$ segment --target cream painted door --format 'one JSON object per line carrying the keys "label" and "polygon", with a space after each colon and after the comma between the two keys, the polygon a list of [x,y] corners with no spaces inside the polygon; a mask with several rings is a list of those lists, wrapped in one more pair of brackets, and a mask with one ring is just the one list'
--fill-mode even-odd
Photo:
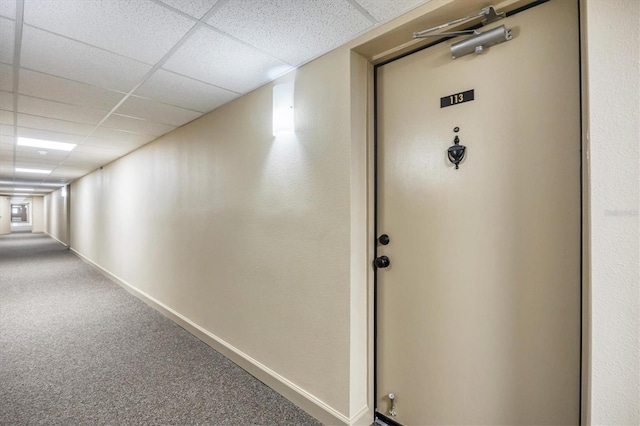
{"label": "cream painted door", "polygon": [[[377,411],[389,417],[390,393],[395,394],[395,421],[406,425],[443,424],[578,424],[580,411],[581,203],[581,163],[578,11],[576,1],[553,0],[488,26],[505,25],[513,30],[514,40],[487,49],[484,53],[450,60],[449,41],[378,67],[378,181],[377,231],[390,237],[387,245],[378,244],[377,256],[388,256],[391,266],[377,270]],[[458,170],[449,161],[446,153],[456,134],[468,151]],[[442,108],[439,98],[473,89],[476,100]]]}

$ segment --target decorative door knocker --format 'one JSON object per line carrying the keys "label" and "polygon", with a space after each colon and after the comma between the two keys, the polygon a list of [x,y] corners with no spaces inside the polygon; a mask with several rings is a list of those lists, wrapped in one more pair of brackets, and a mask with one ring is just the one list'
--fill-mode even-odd
{"label": "decorative door knocker", "polygon": [[[454,145],[448,148],[448,157],[450,162],[454,164],[456,169],[460,168],[459,167],[459,163],[465,158],[466,148],[465,146],[459,144],[460,140],[459,136],[457,134],[454,139]],[[459,130],[458,126],[453,131],[457,133]]]}

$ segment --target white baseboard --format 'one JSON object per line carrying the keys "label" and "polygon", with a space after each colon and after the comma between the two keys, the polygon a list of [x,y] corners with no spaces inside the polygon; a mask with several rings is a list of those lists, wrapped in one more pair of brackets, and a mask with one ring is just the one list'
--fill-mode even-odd
{"label": "white baseboard", "polygon": [[[65,243],[51,234],[45,231],[43,231],[44,233],[53,239],[57,241],[66,247],[69,247],[69,245]],[[92,262],[88,262],[91,263],[93,266],[97,266]],[[88,260],[83,258],[83,260],[89,261]],[[78,257],[83,257],[81,256],[80,256]],[[75,254],[77,254],[76,252]]]}
{"label": "white baseboard", "polygon": [[262,382],[282,395],[290,401],[326,425],[334,425],[347,426],[359,424],[371,424],[372,418],[371,416],[368,423],[362,423],[362,419],[369,413],[367,407],[350,419],[337,411],[319,399],[259,362],[230,344],[144,292],[134,287],[70,247],[71,252],[97,269],[110,279],[122,287],[130,293],[161,313],[225,356]]}

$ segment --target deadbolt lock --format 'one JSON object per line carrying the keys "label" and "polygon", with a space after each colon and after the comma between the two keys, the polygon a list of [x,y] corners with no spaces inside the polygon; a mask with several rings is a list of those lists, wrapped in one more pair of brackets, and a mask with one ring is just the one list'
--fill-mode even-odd
{"label": "deadbolt lock", "polygon": [[383,245],[388,245],[390,241],[390,237],[386,234],[383,234],[378,238],[378,242]]}

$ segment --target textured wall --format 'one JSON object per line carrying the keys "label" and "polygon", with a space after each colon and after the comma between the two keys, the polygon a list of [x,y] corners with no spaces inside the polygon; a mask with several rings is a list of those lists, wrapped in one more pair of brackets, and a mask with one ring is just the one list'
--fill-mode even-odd
{"label": "textured wall", "polygon": [[638,99],[640,92],[640,33],[637,26],[640,21],[640,2],[636,0],[586,0],[587,26],[588,84],[591,180],[591,268],[592,331],[591,388],[591,424],[640,424],[640,310],[639,265],[639,177],[640,105]]}

